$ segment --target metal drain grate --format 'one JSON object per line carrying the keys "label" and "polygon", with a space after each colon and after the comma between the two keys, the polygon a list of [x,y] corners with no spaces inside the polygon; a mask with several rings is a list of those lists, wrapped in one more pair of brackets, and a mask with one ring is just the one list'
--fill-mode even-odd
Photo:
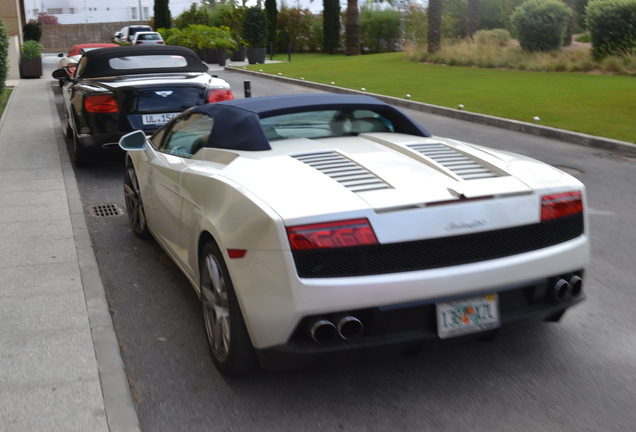
{"label": "metal drain grate", "polygon": [[596,156],[600,158],[606,159],[617,162],[631,162],[635,160],[636,160],[636,158],[626,157],[611,153],[600,153],[595,155]]}
{"label": "metal drain grate", "polygon": [[100,205],[96,205],[90,206],[91,214],[96,217],[100,217],[117,216],[124,214],[123,210],[122,210],[115,204],[102,204]]}

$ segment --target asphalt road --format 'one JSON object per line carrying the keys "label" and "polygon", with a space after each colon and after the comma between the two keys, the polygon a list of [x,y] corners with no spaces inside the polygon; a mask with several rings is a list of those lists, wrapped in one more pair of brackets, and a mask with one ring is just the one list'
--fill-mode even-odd
{"label": "asphalt road", "polygon": [[[636,318],[635,310],[636,200],[636,160],[598,150],[421,113],[408,112],[435,134],[521,153],[561,167],[575,174],[588,188],[593,257],[583,286],[589,299],[568,312],[560,323],[540,323],[513,331],[502,331],[494,341],[457,344],[423,351],[417,357],[401,357],[289,372],[261,372],[236,380],[225,379],[216,372],[209,355],[198,299],[185,277],[173,266],[154,241],[143,241],[132,235],[126,216],[94,217],[89,210],[92,205],[115,204],[124,209],[122,156],[106,158],[98,168],[75,170],[89,226],[143,431],[457,431],[636,431]],[[307,92],[303,88],[231,73],[217,73],[231,83],[237,97],[242,97],[243,80],[250,79],[253,96]],[[58,86],[52,83],[57,102],[62,103]]]}

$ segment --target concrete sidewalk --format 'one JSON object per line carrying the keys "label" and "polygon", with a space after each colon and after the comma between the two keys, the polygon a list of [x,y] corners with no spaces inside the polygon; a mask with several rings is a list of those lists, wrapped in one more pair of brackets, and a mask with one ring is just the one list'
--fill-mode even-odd
{"label": "concrete sidewalk", "polygon": [[0,124],[0,431],[139,431],[138,420],[85,220],[79,193],[54,104],[50,78],[10,81],[6,85],[15,87]]}

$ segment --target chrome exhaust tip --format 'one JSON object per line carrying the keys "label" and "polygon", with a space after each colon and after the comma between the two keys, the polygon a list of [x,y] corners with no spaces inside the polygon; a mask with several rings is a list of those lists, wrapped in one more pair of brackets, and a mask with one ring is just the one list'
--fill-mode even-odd
{"label": "chrome exhaust tip", "polygon": [[342,339],[349,341],[358,339],[363,335],[364,327],[360,320],[353,316],[347,315],[337,319],[337,327],[338,333]]}
{"label": "chrome exhaust tip", "polygon": [[556,300],[561,301],[567,301],[571,297],[572,293],[572,287],[569,282],[564,279],[559,278],[554,285],[553,290],[553,296]]}
{"label": "chrome exhaust tip", "polygon": [[570,275],[568,278],[568,282],[571,288],[571,296],[575,296],[579,294],[582,290],[582,286],[583,282],[582,278],[576,275]]}
{"label": "chrome exhaust tip", "polygon": [[325,319],[319,319],[309,323],[307,332],[312,339],[319,344],[324,343],[334,338],[336,334],[336,328],[334,324],[329,321]]}

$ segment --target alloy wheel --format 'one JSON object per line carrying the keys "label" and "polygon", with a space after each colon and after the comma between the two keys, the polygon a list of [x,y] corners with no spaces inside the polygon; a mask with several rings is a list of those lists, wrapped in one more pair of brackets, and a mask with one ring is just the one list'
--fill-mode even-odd
{"label": "alloy wheel", "polygon": [[216,257],[212,253],[205,255],[204,262],[204,267],[202,272],[201,295],[206,331],[210,345],[213,354],[220,363],[225,362],[229,354],[230,346],[230,316],[227,287],[218,262]]}

